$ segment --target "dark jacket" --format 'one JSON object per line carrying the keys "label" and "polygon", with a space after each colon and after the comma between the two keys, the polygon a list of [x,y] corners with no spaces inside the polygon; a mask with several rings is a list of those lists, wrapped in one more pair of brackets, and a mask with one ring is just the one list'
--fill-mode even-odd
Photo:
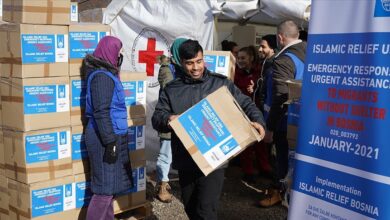
{"label": "dark jacket", "polygon": [[[165,88],[166,84],[173,80],[174,78],[174,76],[169,66],[169,63],[163,63],[160,67],[158,76],[158,80],[160,85],[160,93]],[[171,134],[169,133],[163,133],[159,132],[159,136],[161,139],[170,140],[171,138]]]}
{"label": "dark jacket", "polygon": [[300,60],[305,61],[306,51],[306,42],[302,42],[291,46],[285,50],[278,56],[274,59],[273,66],[273,86],[272,93],[273,91],[272,102],[270,112],[267,121],[267,129],[271,131],[275,131],[279,126],[281,121],[288,110],[288,106],[284,104],[288,99],[288,87],[286,83],[281,82],[281,80],[294,79],[295,69],[294,63],[291,58],[283,53],[289,52],[295,54]]}
{"label": "dark jacket", "polygon": [[[132,186],[132,175],[128,149],[128,138],[127,134],[121,135],[116,135],[113,130],[112,121],[110,114],[110,108],[115,85],[113,79],[103,73],[96,75],[91,81],[90,90],[91,88],[91,99],[93,106],[93,117],[96,123],[96,128],[89,121],[85,131],[85,141],[91,168],[91,189],[94,194],[109,195],[114,195],[127,190]],[[97,70],[104,70],[110,72],[115,76],[118,74],[116,69],[110,64],[102,60],[96,58],[91,55],[87,55],[83,62],[81,73],[88,80],[89,74]],[[108,164],[102,161],[106,146],[115,143],[118,154],[118,160],[113,164]]]}
{"label": "dark jacket", "polygon": [[[227,87],[251,121],[258,122],[264,126],[264,122],[262,114],[256,107],[249,97],[241,93],[241,91],[229,80],[225,76],[209,72],[206,68],[203,77],[198,80],[191,79],[188,75],[183,75],[167,84],[160,96],[152,118],[152,124],[154,129],[161,132],[167,132],[172,131],[168,124],[168,120],[171,115],[180,115],[188,109],[219,88],[226,85]],[[197,170],[199,169],[182,143],[174,132],[172,132],[172,136],[171,143],[173,159],[173,168],[180,170]]]}
{"label": "dark jacket", "polygon": [[260,74],[259,78],[258,78],[253,96],[253,99],[257,107],[263,112],[264,112],[264,102],[266,94],[267,86],[266,82],[268,77],[272,77],[272,68],[273,62],[275,55],[273,55],[273,56],[262,61],[263,63]]}

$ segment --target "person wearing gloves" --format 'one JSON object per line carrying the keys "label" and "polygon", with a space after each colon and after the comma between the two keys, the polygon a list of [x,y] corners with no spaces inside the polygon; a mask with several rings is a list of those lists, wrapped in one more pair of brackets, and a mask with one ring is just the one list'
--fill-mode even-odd
{"label": "person wearing gloves", "polygon": [[90,162],[91,171],[90,175],[91,179],[91,189],[93,194],[87,212],[87,220],[110,220],[114,219],[113,204],[113,197],[117,194],[130,189],[133,185],[131,167],[128,149],[128,133],[127,115],[124,91],[119,76],[120,67],[123,59],[121,53],[122,43],[117,37],[107,36],[101,39],[95,51],[84,58],[80,73],[86,78],[86,109],[85,114],[88,121],[85,130],[85,142]]}

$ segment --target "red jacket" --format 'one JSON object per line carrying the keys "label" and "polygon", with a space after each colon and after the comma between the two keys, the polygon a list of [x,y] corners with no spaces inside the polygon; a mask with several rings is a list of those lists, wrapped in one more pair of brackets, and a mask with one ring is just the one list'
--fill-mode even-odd
{"label": "red jacket", "polygon": [[256,83],[260,75],[261,69],[261,64],[259,63],[257,63],[253,65],[249,73],[247,71],[236,66],[234,79],[234,83],[242,92],[244,94],[252,98],[253,97],[253,93],[250,94],[247,90],[247,88],[250,84],[251,79],[254,83],[254,91],[256,88]]}

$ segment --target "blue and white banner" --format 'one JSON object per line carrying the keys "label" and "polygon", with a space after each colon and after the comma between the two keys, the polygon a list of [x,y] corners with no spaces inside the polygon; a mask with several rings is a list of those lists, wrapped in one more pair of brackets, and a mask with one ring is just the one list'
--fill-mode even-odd
{"label": "blue and white banner", "polygon": [[388,198],[390,194],[390,171],[388,164],[390,153],[388,132],[390,128],[389,112],[390,83],[390,0],[367,0],[363,1],[349,0],[337,1],[313,0],[302,92],[302,101],[298,143],[296,154],[295,175],[288,219],[390,219],[390,214]]}

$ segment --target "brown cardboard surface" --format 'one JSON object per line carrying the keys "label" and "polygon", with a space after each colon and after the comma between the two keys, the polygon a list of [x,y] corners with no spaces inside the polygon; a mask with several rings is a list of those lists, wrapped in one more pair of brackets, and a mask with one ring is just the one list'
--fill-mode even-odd
{"label": "brown cardboard surface", "polygon": [[68,62],[45,63],[29,64],[22,64],[21,43],[21,34],[63,34],[68,35],[68,26],[48,25],[13,24],[8,23],[0,25],[0,37],[3,41],[0,45],[0,50],[1,76],[6,78],[11,77],[23,78],[38,77],[61,76],[68,76]]}
{"label": "brown cardboard surface", "polygon": [[[127,106],[128,118],[132,118],[130,119],[137,118],[142,118],[146,117],[146,89],[145,92],[145,103],[140,105],[131,106]],[[136,72],[129,72],[123,71],[119,74],[121,74],[121,82],[140,81],[145,81],[146,84],[147,77],[146,73]]]}
{"label": "brown cardboard surface", "polygon": [[302,84],[302,80],[287,80],[286,82],[288,86],[289,91],[288,102],[287,100],[286,104],[289,104],[295,101],[298,101],[301,97]]}
{"label": "brown cardboard surface", "polygon": [[66,25],[70,23],[70,0],[60,0],[62,1],[54,0],[3,0],[3,20],[6,21],[16,23],[22,23],[45,24],[61,24]]}
{"label": "brown cardboard surface", "polygon": [[206,55],[224,56],[226,60],[227,63],[228,61],[228,72],[223,72],[217,71],[215,72],[226,76],[231,80],[234,80],[235,70],[236,64],[236,60],[232,53],[229,51],[204,51],[203,54]]}
{"label": "brown cardboard surface", "polygon": [[79,14],[79,21],[82,22],[93,22],[102,23],[103,19],[103,15],[106,8],[93,8],[95,9],[90,9],[82,11]]}
{"label": "brown cardboard surface", "polygon": [[115,199],[113,203],[114,211],[115,214],[120,213],[124,211],[133,209],[137,207],[138,206],[139,207],[145,204],[146,202],[146,190],[143,190],[143,191],[132,193],[126,195],[120,196],[116,198]]}
{"label": "brown cardboard surface", "polygon": [[[207,175],[227,161],[237,155],[248,146],[253,143],[261,140],[260,134],[252,127],[249,120],[243,112],[243,111],[236,102],[226,87],[222,87],[205,98],[209,103],[228,130],[239,145],[238,151],[228,158],[219,157],[220,165],[213,167],[200,152],[183,126],[178,119],[181,116],[170,122],[171,126],[186,148],[198,166],[206,176]],[[201,124],[204,122],[197,122],[197,124]]]}
{"label": "brown cardboard surface", "polygon": [[5,175],[5,165],[4,148],[3,135],[3,131],[1,127],[0,129],[0,175]]}
{"label": "brown cardboard surface", "polygon": [[0,219],[3,220],[8,220],[9,218],[9,206],[8,208],[9,203],[8,186],[8,181],[6,177],[2,175],[0,175]]}
{"label": "brown cardboard surface", "polygon": [[[79,23],[77,24],[71,24],[69,27],[69,32],[106,32],[110,33],[111,29],[110,26],[96,23]],[[80,76],[80,68],[82,63],[82,59],[69,59],[69,72],[70,76]]]}
{"label": "brown cardboard surface", "polygon": [[[72,169],[73,175],[81,174],[84,173],[88,173],[90,170],[89,165],[89,161],[88,159],[84,160],[73,160],[72,158]],[[84,129],[84,127],[82,126],[72,126],[71,131],[72,129],[72,135],[75,134],[82,134]],[[73,147],[72,145],[72,149],[73,151]]]}
{"label": "brown cardboard surface", "polygon": [[[63,128],[51,129],[26,132],[19,132],[7,130],[3,130],[4,135],[5,159],[6,177],[16,180],[23,183],[32,183],[49,180],[66,176],[72,175],[72,171],[71,156],[60,159],[39,162],[29,163],[26,160],[26,137],[29,136],[39,135],[65,131],[70,134],[70,127],[65,127]],[[54,146],[54,148],[58,148],[58,146]],[[71,148],[68,149],[70,152]]]}
{"label": "brown cardboard surface", "polygon": [[83,80],[81,80],[85,78],[78,76],[74,76],[70,77],[70,103],[71,101],[70,106],[71,109],[70,114],[71,126],[84,125],[86,124],[86,119],[84,115],[85,111],[85,107],[77,106],[73,106],[73,95],[81,96],[79,95],[81,94],[74,94],[73,87],[76,86],[78,86],[80,82],[81,83],[81,87],[84,87],[86,82]]}
{"label": "brown cardboard surface", "polygon": [[[58,112],[38,114],[24,114],[24,95],[23,86],[30,86],[53,85],[64,84],[68,86],[68,93],[69,91],[69,77],[50,77],[48,78],[34,78],[22,79],[14,78],[6,80],[3,79],[1,85],[3,123],[3,127],[6,128],[22,131],[26,131],[43,129],[67,126],[70,126],[70,114],[69,110],[64,112]],[[69,97],[69,93],[65,94]]]}
{"label": "brown cardboard surface", "polygon": [[66,220],[73,219],[74,215],[74,209],[42,216],[34,218],[32,218],[32,191],[61,185],[70,184],[74,182],[74,176],[68,176],[57,179],[49,181],[41,182],[32,184],[28,184],[21,183],[11,179],[8,179],[8,186],[10,198],[9,206],[10,212],[10,219],[20,219],[24,220],[26,219],[43,220],[62,219]]}

